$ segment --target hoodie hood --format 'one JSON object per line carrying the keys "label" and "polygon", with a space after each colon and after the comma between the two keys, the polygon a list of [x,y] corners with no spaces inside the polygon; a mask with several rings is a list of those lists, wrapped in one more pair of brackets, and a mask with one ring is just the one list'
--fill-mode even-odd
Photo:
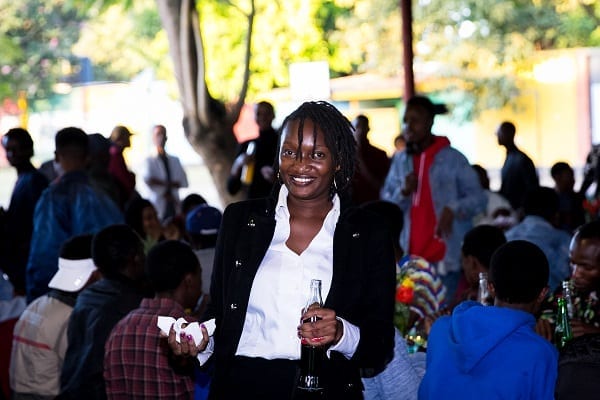
{"label": "hoodie hood", "polygon": [[452,314],[449,329],[449,350],[455,354],[462,373],[467,373],[473,369],[484,356],[514,332],[526,326],[530,326],[533,331],[535,327],[535,320],[533,316],[526,312],[505,307],[485,306],[473,301],[467,301],[458,305]]}

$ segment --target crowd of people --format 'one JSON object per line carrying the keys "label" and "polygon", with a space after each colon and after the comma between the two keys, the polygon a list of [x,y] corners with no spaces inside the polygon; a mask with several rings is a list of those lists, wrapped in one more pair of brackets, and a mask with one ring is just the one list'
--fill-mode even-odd
{"label": "crowd of people", "polygon": [[[178,158],[166,152],[167,127],[156,124],[151,132],[156,151],[147,158],[141,180],[151,189],[148,199],[136,192],[136,176],[128,167],[122,151],[130,145],[131,130],[119,124],[108,137],[69,126],[55,135],[55,162],[36,169],[32,163],[34,143],[26,129],[12,128],[1,139],[8,160],[18,176],[8,209],[0,214],[0,268],[6,279],[0,279],[0,399],[138,399],[153,398],[225,399],[302,399],[308,394],[297,387],[302,345],[322,351],[318,397],[327,399],[572,398],[597,392],[593,374],[600,362],[600,220],[584,211],[585,194],[596,166],[587,168],[582,190],[576,193],[573,167],[561,160],[550,168],[555,188],[540,186],[535,163],[515,144],[516,126],[505,120],[496,131],[498,144],[506,148],[499,192],[490,190],[487,170],[471,163],[446,137],[434,134],[435,116],[449,110],[424,96],[415,96],[407,102],[393,157],[369,143],[369,117],[360,114],[351,122],[333,105],[323,101],[305,102],[285,118],[279,129],[274,129],[275,108],[266,101],[254,106],[259,136],[239,145],[226,186],[231,194],[242,193],[247,199],[229,204],[222,213],[196,192],[180,200],[179,189],[189,186],[186,173]],[[558,298],[569,297],[573,339],[563,346],[554,340]],[[323,306],[304,307],[312,279],[322,281]],[[161,333],[158,317],[185,318],[186,324]],[[201,327],[194,335],[184,329],[195,322]],[[489,295],[481,299],[482,284]]]}

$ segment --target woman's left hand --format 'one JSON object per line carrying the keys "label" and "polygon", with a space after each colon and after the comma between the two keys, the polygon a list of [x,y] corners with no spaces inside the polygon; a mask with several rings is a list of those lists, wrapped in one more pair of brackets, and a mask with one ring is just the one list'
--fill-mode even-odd
{"label": "woman's left hand", "polygon": [[[317,347],[328,347],[337,344],[343,335],[343,325],[341,321],[337,319],[335,311],[330,309],[312,306],[301,316],[301,323],[298,327],[298,335],[301,339],[302,343]],[[316,317],[316,321],[311,322],[312,317]]]}

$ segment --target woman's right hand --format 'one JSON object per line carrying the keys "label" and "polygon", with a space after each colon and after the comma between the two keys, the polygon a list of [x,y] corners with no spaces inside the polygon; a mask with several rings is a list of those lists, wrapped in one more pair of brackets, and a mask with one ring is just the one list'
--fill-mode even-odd
{"label": "woman's right hand", "polygon": [[209,336],[207,330],[204,325],[200,325],[203,337],[200,343],[196,346],[194,339],[191,335],[186,335],[184,331],[180,333],[180,342],[177,342],[176,337],[177,333],[175,332],[174,323],[170,329],[168,337],[168,343],[175,356],[184,357],[196,357],[201,352],[205,350],[209,341]]}

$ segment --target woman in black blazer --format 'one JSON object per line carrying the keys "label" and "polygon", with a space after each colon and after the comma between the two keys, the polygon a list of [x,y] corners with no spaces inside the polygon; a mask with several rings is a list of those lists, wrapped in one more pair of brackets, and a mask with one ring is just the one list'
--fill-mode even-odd
{"label": "woman in black blazer", "polygon": [[[276,168],[278,180],[271,197],[234,203],[227,207],[224,213],[216,249],[208,317],[217,319],[214,340],[214,372],[210,393],[211,399],[290,399],[294,396],[300,355],[300,339],[314,346],[320,346],[328,351],[322,377],[326,399],[362,399],[361,373],[368,377],[382,370],[392,356],[394,343],[393,315],[395,286],[395,265],[391,237],[373,213],[349,205],[349,189],[355,162],[355,145],[351,124],[335,107],[325,102],[306,102],[287,117],[282,126]],[[302,312],[302,305],[307,300],[310,278],[323,280],[323,307]],[[313,323],[300,323],[314,315],[321,319]],[[198,349],[191,349],[190,354],[195,355]]]}

